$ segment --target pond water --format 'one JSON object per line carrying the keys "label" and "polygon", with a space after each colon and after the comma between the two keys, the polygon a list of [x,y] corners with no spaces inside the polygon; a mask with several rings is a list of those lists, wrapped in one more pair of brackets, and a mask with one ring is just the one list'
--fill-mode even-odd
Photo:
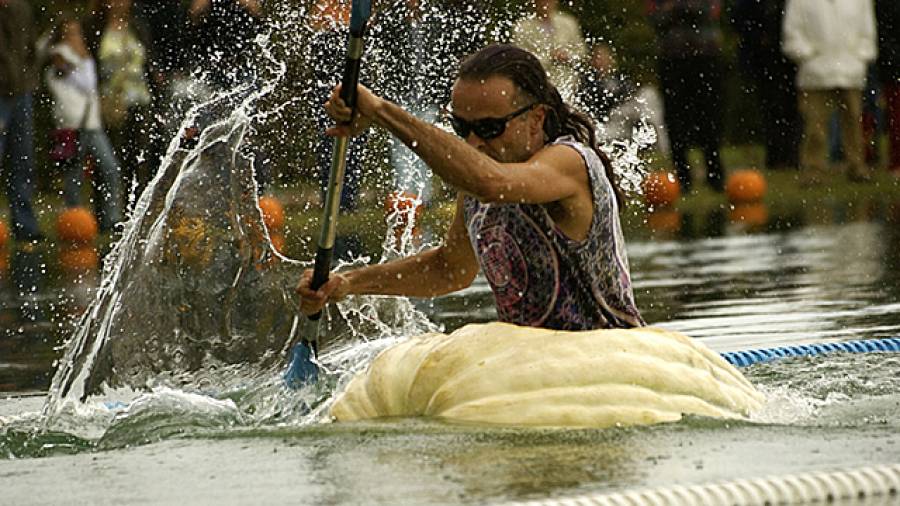
{"label": "pond water", "polygon": [[[71,327],[63,316],[86,306],[95,278],[73,278],[54,265],[54,251],[15,252],[4,280],[4,330],[0,367],[5,395],[0,401],[0,481],[9,504],[82,503],[148,503],[233,504],[266,501],[318,504],[442,504],[499,502],[662,485],[683,484],[900,462],[900,356],[889,354],[842,354],[790,359],[744,368],[746,375],[767,397],[767,406],[749,422],[726,422],[695,418],[660,426],[598,430],[546,430],[466,426],[430,420],[391,420],[345,424],[308,423],[287,416],[268,423],[246,417],[227,400],[178,391],[158,392],[149,409],[109,422],[109,409],[98,403],[71,420],[93,427],[36,434],[55,341]],[[839,205],[828,222],[785,229],[777,216],[750,234],[742,224],[703,217],[693,229],[663,236],[636,229],[629,232],[629,255],[639,303],[648,321],[696,337],[719,351],[808,342],[890,337],[900,334],[900,229],[886,206],[865,219],[850,218]],[[449,330],[467,322],[493,320],[490,290],[481,278],[472,287],[455,295],[417,304],[419,309]],[[24,281],[40,281],[41,290],[18,293]]]}

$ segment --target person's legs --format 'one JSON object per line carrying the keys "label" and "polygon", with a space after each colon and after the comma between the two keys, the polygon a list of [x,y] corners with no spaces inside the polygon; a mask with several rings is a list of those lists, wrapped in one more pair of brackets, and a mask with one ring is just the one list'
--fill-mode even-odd
{"label": "person's legs", "polygon": [[796,67],[783,57],[772,55],[774,59],[770,67],[764,69],[763,78],[758,87],[760,93],[766,151],[766,166],[770,169],[778,169],[797,168],[801,126],[799,121],[797,92],[794,83],[796,75]]}
{"label": "person's legs", "polygon": [[862,112],[862,90],[854,89],[845,89],[838,92],[838,108],[841,119],[841,129],[843,141],[843,149],[848,166],[848,175],[851,179],[863,181],[868,179],[872,176],[865,160],[865,147],[863,137]]}
{"label": "person's legs", "polygon": [[77,156],[61,163],[63,182],[63,195],[64,201],[67,207],[75,207],[80,205],[81,199],[81,187],[84,170],[83,166],[84,162],[84,149],[79,141],[79,152]]}
{"label": "person's legs", "polygon": [[86,150],[94,156],[97,162],[97,175],[100,181],[97,185],[95,208],[101,230],[110,230],[117,223],[123,220],[122,210],[121,169],[111,144],[105,132],[101,130],[89,130],[81,132],[82,142]]}
{"label": "person's legs", "polygon": [[12,226],[15,238],[22,240],[33,240],[42,238],[31,204],[31,199],[36,183],[34,167],[34,131],[32,94],[26,94],[11,98],[6,107],[9,111],[5,127],[7,156],[9,161],[7,179],[7,197],[10,204]]}
{"label": "person's legs", "polygon": [[663,107],[661,95],[656,87],[646,84],[638,89],[635,101],[641,105],[641,118],[646,119],[656,132],[657,138],[656,146],[659,151],[663,153],[670,153],[670,144],[668,132],[663,117]]}
{"label": "person's legs", "polygon": [[827,165],[827,135],[830,116],[830,109],[828,105],[828,90],[798,90],[799,107],[804,121],[804,134],[801,142],[800,165],[807,183],[819,183]]}
{"label": "person's legs", "polygon": [[688,104],[694,90],[687,89],[684,63],[679,60],[662,60],[660,64],[660,78],[663,94],[663,114],[671,145],[673,166],[683,191],[689,192],[692,184],[690,168],[687,161],[687,151],[690,145],[692,125],[686,120],[690,108]]}
{"label": "person's legs", "polygon": [[886,105],[886,117],[887,115],[886,127],[889,143],[888,169],[900,175],[900,82],[886,83],[883,88]]}
{"label": "person's legs", "polygon": [[711,188],[717,191],[724,191],[724,173],[721,162],[720,153],[722,130],[722,116],[723,112],[722,87],[723,70],[718,58],[704,58],[699,60],[695,68],[705,69],[698,74],[702,80],[697,83],[697,100],[696,107],[699,142],[702,147],[707,168],[707,182]]}
{"label": "person's legs", "polygon": [[878,144],[877,140],[881,126],[881,120],[879,117],[879,111],[878,100],[881,93],[881,86],[879,85],[874,66],[870,66],[867,76],[865,88],[862,93],[862,99],[861,112],[864,158],[866,167],[873,168],[877,166],[879,161],[879,155],[877,149]]}

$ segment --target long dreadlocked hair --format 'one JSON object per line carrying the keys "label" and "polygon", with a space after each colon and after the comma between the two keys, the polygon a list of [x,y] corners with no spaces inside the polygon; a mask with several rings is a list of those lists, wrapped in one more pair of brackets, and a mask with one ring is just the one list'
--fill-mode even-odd
{"label": "long dreadlocked hair", "polygon": [[549,141],[568,134],[579,142],[594,150],[602,162],[608,179],[613,187],[617,202],[621,209],[625,203],[623,193],[616,179],[612,165],[608,157],[599,147],[591,119],[585,114],[573,108],[564,102],[558,90],[549,80],[546,73],[539,60],[530,52],[512,45],[502,44],[492,44],[467,57],[460,66],[458,78],[466,80],[478,80],[499,76],[509,79],[519,90],[537,103],[545,105],[547,109],[543,127]]}

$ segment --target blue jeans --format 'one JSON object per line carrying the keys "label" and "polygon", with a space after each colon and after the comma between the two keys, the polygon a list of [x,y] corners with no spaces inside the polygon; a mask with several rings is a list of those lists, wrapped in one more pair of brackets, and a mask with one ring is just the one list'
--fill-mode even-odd
{"label": "blue jeans", "polygon": [[99,180],[95,187],[95,210],[101,230],[110,230],[114,225],[122,220],[122,196],[121,169],[111,144],[104,130],[80,130],[78,139],[79,155],[65,165],[64,198],[67,206],[72,207],[80,205],[81,199],[81,187],[83,176],[82,162],[88,154],[92,155],[96,161],[97,176]]}
{"label": "blue jeans", "polygon": [[31,204],[31,200],[36,183],[34,164],[34,132],[32,95],[28,93],[11,97],[0,97],[0,166],[7,168],[7,185],[6,192],[10,207],[13,233],[17,240],[36,239],[42,237]]}

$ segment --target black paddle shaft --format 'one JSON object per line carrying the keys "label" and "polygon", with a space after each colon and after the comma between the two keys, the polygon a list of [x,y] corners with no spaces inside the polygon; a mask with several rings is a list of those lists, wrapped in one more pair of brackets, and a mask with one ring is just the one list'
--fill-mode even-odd
{"label": "black paddle shaft", "polygon": [[[348,55],[346,59],[342,80],[340,96],[347,106],[355,113],[357,97],[357,89],[361,65],[362,47],[363,43],[362,38],[351,35],[349,45]],[[317,249],[311,288],[316,291],[328,281],[332,263],[334,247],[333,239],[325,239],[320,241]],[[333,197],[339,199],[343,173],[340,178],[331,178],[336,186]],[[326,227],[334,227],[335,216],[326,216]],[[314,321],[321,317],[321,311],[308,317]],[[323,237],[333,237],[333,234],[324,233]],[[335,171],[336,167],[333,161],[331,170]],[[341,144],[346,148],[346,139]],[[326,209],[326,215],[330,211]]]}

